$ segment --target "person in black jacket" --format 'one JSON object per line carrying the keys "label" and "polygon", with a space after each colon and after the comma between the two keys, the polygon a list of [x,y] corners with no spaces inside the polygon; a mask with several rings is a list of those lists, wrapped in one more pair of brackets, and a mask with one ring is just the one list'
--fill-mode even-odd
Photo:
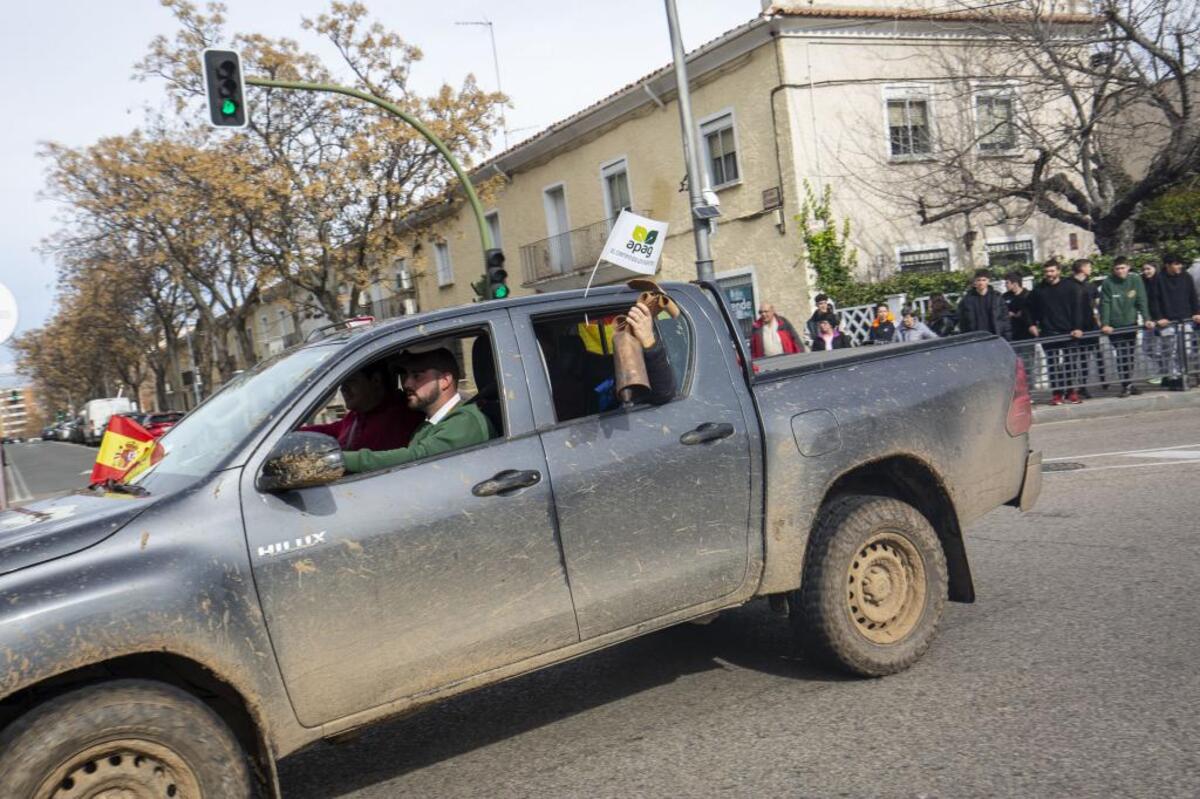
{"label": "person in black jacket", "polygon": [[1029,303],[1032,292],[1024,289],[1022,275],[1016,272],[1009,272],[1005,277],[1007,291],[1003,294],[1003,298],[1007,308],[1013,341],[1027,340],[1032,338],[1029,329],[1033,323],[1029,313]]}
{"label": "person in black jacket", "polygon": [[[1154,262],[1148,261],[1139,267],[1145,288],[1150,315],[1150,319],[1154,322],[1152,333],[1147,333],[1143,339],[1143,348],[1151,371],[1156,377],[1169,370],[1169,362],[1164,356],[1165,344],[1174,342],[1164,342],[1162,332],[1157,325],[1157,320],[1160,319],[1158,296],[1158,267]],[[1150,382],[1157,382],[1156,378]]]}
{"label": "person in black jacket", "polygon": [[[1080,283],[1086,294],[1089,310],[1085,318],[1084,331],[1085,337],[1080,347],[1080,380],[1084,385],[1088,382],[1091,362],[1096,362],[1096,373],[1103,388],[1107,388],[1104,362],[1100,350],[1099,336],[1091,335],[1100,329],[1098,316],[1099,296],[1099,285],[1091,281],[1093,262],[1087,259],[1078,259],[1072,263],[1072,278]],[[1090,391],[1082,387],[1081,392],[1085,398],[1091,398]]]}
{"label": "person in black jacket", "polygon": [[1078,281],[1063,278],[1057,261],[1051,259],[1043,267],[1043,281],[1034,289],[1030,302],[1030,309],[1033,322],[1028,331],[1035,337],[1071,336],[1071,339],[1061,339],[1043,343],[1052,390],[1051,405],[1061,405],[1064,399],[1075,404],[1082,401],[1075,387],[1078,381],[1078,341],[1082,336],[1088,307],[1086,292]]}
{"label": "person in black jacket", "polygon": [[[1157,278],[1155,287],[1157,298],[1156,310],[1158,331],[1163,337],[1169,364],[1170,376],[1163,381],[1163,385],[1179,392],[1186,389],[1186,378],[1181,365],[1179,335],[1186,335],[1191,325],[1200,324],[1200,298],[1191,277],[1183,270],[1182,258],[1169,255],[1164,261],[1164,270]],[[1190,356],[1196,357],[1194,350]]]}
{"label": "person in black jacket", "polygon": [[893,343],[895,339],[896,327],[894,317],[887,303],[882,301],[876,305],[876,315],[868,335],[868,343],[872,345],[887,344]]}
{"label": "person in black jacket", "polygon": [[980,269],[975,272],[972,286],[961,299],[958,306],[958,324],[960,332],[982,331],[997,334],[1008,340],[1012,338],[1007,306],[1000,294],[992,289],[990,283],[991,275],[987,269]]}

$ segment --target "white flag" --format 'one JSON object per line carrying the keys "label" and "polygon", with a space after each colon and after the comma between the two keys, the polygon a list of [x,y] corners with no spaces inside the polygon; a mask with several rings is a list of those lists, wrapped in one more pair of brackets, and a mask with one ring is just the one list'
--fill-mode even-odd
{"label": "white flag", "polygon": [[623,209],[612,229],[601,254],[601,259],[637,273],[654,275],[665,244],[668,224],[643,217]]}

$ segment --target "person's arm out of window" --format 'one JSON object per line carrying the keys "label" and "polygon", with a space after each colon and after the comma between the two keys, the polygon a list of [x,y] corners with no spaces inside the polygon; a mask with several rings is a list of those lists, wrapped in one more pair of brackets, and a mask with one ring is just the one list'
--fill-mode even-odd
{"label": "person's arm out of window", "polygon": [[358,450],[343,453],[346,471],[353,473],[367,472],[407,463],[464,448],[487,441],[491,435],[487,421],[474,406],[466,406],[477,412],[472,413],[465,410],[449,416],[436,425],[425,428],[419,428],[410,446],[386,451]]}
{"label": "person's arm out of window", "polygon": [[647,400],[650,404],[661,405],[671,401],[676,395],[677,389],[674,373],[670,365],[666,349],[661,340],[656,340],[650,348],[644,350],[644,358],[650,385],[650,389]]}

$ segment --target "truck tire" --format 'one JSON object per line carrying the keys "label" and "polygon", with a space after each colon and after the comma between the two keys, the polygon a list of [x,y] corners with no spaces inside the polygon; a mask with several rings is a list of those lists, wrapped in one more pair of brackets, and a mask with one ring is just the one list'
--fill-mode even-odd
{"label": "truck tire", "polygon": [[250,772],[246,757],[230,729],[208,706],[186,693],[169,685],[139,680],[121,680],[86,687],[49,700],[12,723],[0,736],[0,796],[36,799],[66,799],[110,795],[138,799],[249,799],[253,796]]}
{"label": "truck tire", "polygon": [[945,558],[938,536],[926,518],[911,505],[892,498],[864,495],[839,496],[825,507],[813,532],[800,588],[791,596],[791,621],[803,647],[825,662],[856,675],[874,677],[895,673],[908,668],[924,654],[935,636],[947,598],[948,576]]}

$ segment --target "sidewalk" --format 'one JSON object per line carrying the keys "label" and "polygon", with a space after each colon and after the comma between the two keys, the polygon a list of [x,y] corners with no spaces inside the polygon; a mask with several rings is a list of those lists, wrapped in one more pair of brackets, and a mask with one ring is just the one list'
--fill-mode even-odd
{"label": "sidewalk", "polygon": [[1040,424],[1073,420],[1127,415],[1148,412],[1192,408],[1200,408],[1200,387],[1182,392],[1157,392],[1124,398],[1115,397],[1087,400],[1078,405],[1047,406],[1043,401],[1034,405],[1033,420],[1035,424]]}

